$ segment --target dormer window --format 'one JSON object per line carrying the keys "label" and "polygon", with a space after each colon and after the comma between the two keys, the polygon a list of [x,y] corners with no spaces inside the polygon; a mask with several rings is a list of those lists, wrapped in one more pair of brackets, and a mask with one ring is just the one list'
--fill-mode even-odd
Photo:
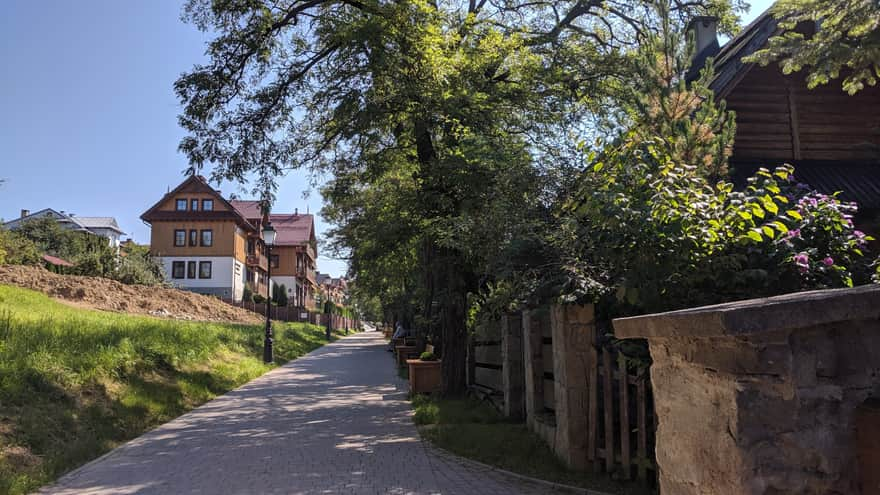
{"label": "dormer window", "polygon": [[176,211],[186,211],[187,207],[187,200],[185,199],[177,199],[176,202]]}

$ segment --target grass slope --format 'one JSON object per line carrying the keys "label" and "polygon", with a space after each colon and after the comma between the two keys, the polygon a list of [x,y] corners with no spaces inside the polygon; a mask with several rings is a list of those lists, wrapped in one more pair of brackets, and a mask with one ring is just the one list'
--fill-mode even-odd
{"label": "grass slope", "polygon": [[[0,285],[0,494],[26,493],[128,440],[250,380],[272,368],[261,362],[263,327],[257,326],[168,320],[71,308],[35,291]],[[275,323],[275,358],[280,364],[304,354],[324,344],[324,329],[315,325]]]}
{"label": "grass slope", "polygon": [[474,399],[440,399],[416,394],[412,399],[414,418],[422,436],[436,445],[457,455],[513,472],[531,477],[608,493],[623,495],[648,495],[651,491],[631,483],[618,482],[601,475],[590,475],[569,470],[556,457],[547,445],[523,424],[509,421],[488,404]]}

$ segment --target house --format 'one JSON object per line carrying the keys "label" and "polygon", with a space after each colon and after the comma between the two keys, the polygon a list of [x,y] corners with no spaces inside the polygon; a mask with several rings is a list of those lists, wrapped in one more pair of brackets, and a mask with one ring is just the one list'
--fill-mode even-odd
{"label": "house", "polygon": [[317,276],[318,283],[322,297],[324,301],[328,300],[339,306],[345,305],[348,297],[348,286],[347,281],[344,277],[334,278],[329,275],[319,273]]}
{"label": "house", "polygon": [[4,229],[15,230],[27,221],[45,218],[54,219],[61,228],[90,233],[107,238],[110,246],[118,250],[121,244],[121,238],[126,234],[121,229],[114,217],[88,217],[78,216],[72,213],[47,208],[33,213],[22,208],[20,217],[3,224]]}
{"label": "house", "polygon": [[169,192],[140,217],[151,226],[150,254],[161,260],[169,280],[180,288],[236,301],[242,301],[245,286],[249,286],[254,293],[266,297],[270,295],[271,281],[288,287],[290,304],[310,308],[314,307],[314,289],[309,290],[309,280],[314,281],[316,244],[312,215],[284,214],[271,214],[269,218],[277,232],[276,245],[271,251],[272,281],[268,277],[270,257],[262,235],[265,217],[256,201],[228,201],[201,176],[191,176]]}
{"label": "house", "polygon": [[[317,245],[313,214],[301,214],[295,209],[294,213],[273,213],[269,215],[269,220],[276,231],[276,241],[271,253],[272,273],[272,281],[276,284],[285,286],[288,293],[289,305],[315,310],[318,285],[316,281]],[[260,222],[263,216],[258,201],[234,200],[230,202],[245,218],[252,222]]]}
{"label": "house", "polygon": [[[760,167],[770,168],[785,163],[795,165],[795,179],[829,195],[839,191],[841,199],[858,203],[861,212],[855,221],[862,229],[878,233],[880,224],[880,86],[867,87],[853,96],[843,91],[839,80],[808,90],[804,71],[784,76],[777,64],[771,64],[766,67],[744,62],[743,58],[766,46],[769,39],[780,32],[777,22],[769,12],[765,12],[723,46],[719,46],[716,33],[715,19],[706,17],[695,18],[691,24],[696,44],[695,68],[701,67],[706,59],[713,58],[715,74],[710,86],[718,98],[726,101],[728,109],[735,112],[737,128],[730,166],[734,182],[741,183]],[[811,26],[798,27],[808,34]],[[696,70],[691,70],[690,78],[694,78]]]}

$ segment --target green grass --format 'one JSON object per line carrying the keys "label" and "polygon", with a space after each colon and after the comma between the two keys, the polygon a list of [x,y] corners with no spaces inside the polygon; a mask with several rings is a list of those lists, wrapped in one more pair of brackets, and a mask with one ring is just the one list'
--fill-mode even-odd
{"label": "green grass", "polygon": [[509,421],[488,404],[474,399],[442,399],[417,394],[412,399],[415,421],[423,437],[440,447],[457,455],[501,468],[516,473],[540,479],[609,493],[625,495],[643,495],[651,492],[633,484],[617,482],[602,475],[591,475],[570,471],[555,456],[547,445],[536,435],[527,429],[525,425]]}
{"label": "green grass", "polygon": [[[262,364],[263,326],[178,321],[79,309],[59,303],[38,292],[0,285],[0,494],[27,493],[124,442],[268,371],[274,366]],[[275,323],[275,354],[278,365],[300,356],[324,344],[324,329],[315,325]]]}

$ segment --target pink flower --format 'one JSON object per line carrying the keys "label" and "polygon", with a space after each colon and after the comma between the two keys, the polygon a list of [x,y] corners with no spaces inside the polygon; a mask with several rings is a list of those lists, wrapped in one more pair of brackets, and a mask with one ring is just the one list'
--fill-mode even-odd
{"label": "pink flower", "polygon": [[801,252],[793,257],[793,261],[798,268],[801,274],[806,273],[809,269],[809,258],[807,253]]}
{"label": "pink flower", "polygon": [[830,256],[825,258],[822,261],[825,266],[831,266],[834,264],[834,260]]}

